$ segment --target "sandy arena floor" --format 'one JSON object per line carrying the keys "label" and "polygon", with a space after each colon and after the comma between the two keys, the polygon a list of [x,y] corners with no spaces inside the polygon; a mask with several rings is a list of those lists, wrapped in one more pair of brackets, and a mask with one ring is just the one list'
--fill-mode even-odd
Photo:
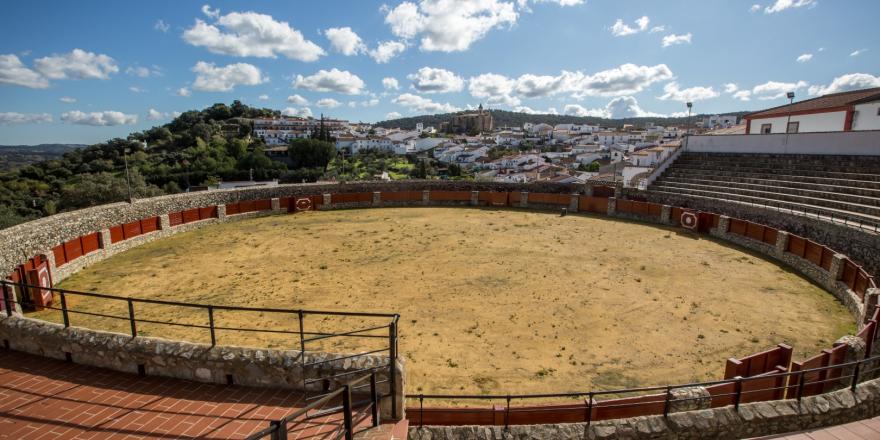
{"label": "sandy arena floor", "polygon": [[[854,328],[851,317],[831,295],[792,272],[745,251],[676,229],[580,215],[454,208],[391,208],[306,213],[258,218],[201,229],[144,245],[92,266],[62,283],[64,288],[189,302],[307,309],[400,312],[400,351],[407,361],[409,393],[451,393],[564,392],[721,379],[726,358],[746,355],[784,342],[793,345],[798,359],[814,354]],[[296,329],[296,320],[289,316],[218,313],[217,325]],[[218,333],[220,343],[298,348],[298,336]],[[205,324],[204,312],[138,305],[137,317]],[[207,341],[207,331],[141,323],[142,334]],[[73,308],[127,316],[125,303],[71,298]],[[128,332],[128,322],[72,315],[73,324]],[[354,329],[368,324],[368,320],[335,321],[309,317],[308,328]],[[333,350],[351,349],[350,341],[327,341]],[[43,311],[38,316],[58,321],[57,314]]]}

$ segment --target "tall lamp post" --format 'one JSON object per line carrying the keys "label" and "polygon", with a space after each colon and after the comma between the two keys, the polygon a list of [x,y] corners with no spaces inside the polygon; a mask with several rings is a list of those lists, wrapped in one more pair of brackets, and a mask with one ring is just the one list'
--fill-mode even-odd
{"label": "tall lamp post", "polygon": [[686,128],[685,147],[685,151],[687,151],[689,140],[691,121],[691,114],[693,103],[691,102],[686,102],[686,105],[688,109],[688,115]]}
{"label": "tall lamp post", "polygon": [[128,202],[133,204],[133,199],[132,195],[131,184],[129,169],[127,161],[127,155],[130,151],[128,147],[124,147],[124,158],[126,177],[127,184],[128,190]]}
{"label": "tall lamp post", "polygon": [[794,91],[789,91],[786,95],[790,102],[788,109],[787,121],[785,129],[786,136],[785,139],[785,148],[787,149],[790,131],[790,127],[791,117],[793,102],[795,95]]}

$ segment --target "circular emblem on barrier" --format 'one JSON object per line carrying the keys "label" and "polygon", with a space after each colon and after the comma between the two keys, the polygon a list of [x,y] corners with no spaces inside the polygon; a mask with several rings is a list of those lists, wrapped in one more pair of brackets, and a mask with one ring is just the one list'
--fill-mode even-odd
{"label": "circular emblem on barrier", "polygon": [[300,198],[296,200],[295,205],[297,211],[306,211],[311,209],[312,207],[312,203],[310,199],[308,198]]}
{"label": "circular emblem on barrier", "polygon": [[692,230],[696,230],[698,225],[698,217],[696,213],[692,212],[683,212],[681,215],[680,222],[683,227]]}

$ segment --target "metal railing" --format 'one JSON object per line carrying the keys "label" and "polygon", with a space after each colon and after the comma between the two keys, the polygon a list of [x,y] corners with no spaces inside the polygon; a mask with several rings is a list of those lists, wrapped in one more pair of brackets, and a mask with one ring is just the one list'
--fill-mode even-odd
{"label": "metal railing", "polygon": [[[330,393],[330,381],[338,382],[356,374],[373,372],[378,369],[388,368],[387,379],[379,382],[388,384],[389,394],[392,400],[392,417],[397,418],[397,364],[398,342],[397,326],[399,314],[248,307],[202,304],[143,298],[125,297],[106,294],[38,286],[25,283],[0,280],[4,306],[7,316],[11,316],[15,305],[23,306],[12,294],[13,286],[22,292],[39,291],[49,291],[60,300],[58,306],[48,305],[42,308],[49,310],[60,311],[64,328],[71,327],[71,316],[77,315],[123,321],[127,321],[129,334],[133,339],[141,334],[137,324],[148,324],[196,329],[208,332],[212,348],[218,344],[218,331],[242,332],[247,334],[262,333],[277,335],[290,335],[291,346],[299,349],[303,372],[303,385],[307,400],[321,399]],[[214,314],[220,311],[256,313],[273,313],[288,317],[297,325],[297,330],[287,330],[279,328],[238,327],[217,325]],[[332,338],[353,338],[363,340],[387,341],[387,346],[350,355],[328,357],[313,361],[307,360],[308,344],[327,342]],[[148,304],[198,310],[204,313],[204,323],[176,322],[170,320],[148,319],[136,316],[137,304]],[[307,319],[310,315],[321,321],[334,317],[366,318],[388,320],[382,324],[338,332],[332,332],[306,329]],[[327,376],[320,376],[323,367],[328,364],[364,356],[375,355],[387,352],[388,364],[337,373]],[[103,299],[127,304],[127,313],[123,316],[73,308],[68,305],[68,298],[77,296]],[[316,387],[315,383],[323,383],[323,390],[318,395],[309,395],[309,391]],[[310,378],[306,372],[310,369],[319,373]]]}
{"label": "metal railing", "polygon": [[[374,371],[345,384],[340,388],[326,395],[289,415],[277,420],[270,421],[269,426],[248,436],[245,440],[260,440],[268,437],[272,440],[287,440],[289,431],[312,420],[342,413],[342,424],[337,434],[331,438],[337,439],[342,438],[352,440],[357,428],[367,417],[371,417],[371,427],[378,427],[380,423],[380,415],[379,408],[380,398],[377,387],[376,373]],[[370,387],[368,399],[356,402],[352,400],[352,391],[366,386]],[[341,398],[341,405],[328,409],[321,408],[338,397]],[[362,410],[363,414],[356,417],[356,409]],[[362,385],[358,385],[368,379],[369,383]],[[316,411],[310,415],[310,411]]]}
{"label": "metal railing", "polygon": [[[426,413],[446,412],[442,416],[446,425],[458,415],[468,414],[472,417],[466,424],[479,424],[473,422],[473,415],[482,413],[486,415],[499,411],[491,407],[442,407],[424,408],[424,400],[461,401],[496,401],[503,400],[506,404],[499,409],[503,414],[503,424],[506,428],[513,424],[530,424],[527,419],[540,417],[540,423],[585,422],[588,426],[594,421],[643,415],[659,415],[668,416],[673,406],[695,401],[708,401],[712,408],[733,405],[737,412],[741,404],[762,401],[794,399],[800,404],[803,397],[820,393],[814,391],[818,386],[823,394],[829,385],[832,390],[847,388],[854,392],[859,382],[873,379],[880,375],[880,355],[854,361],[798,371],[790,371],[716,381],[636,388],[581,392],[538,394],[475,395],[437,394],[407,394],[405,398],[418,400],[418,407],[407,407],[407,416],[411,423],[421,426],[425,425],[424,417]],[[582,404],[556,404],[540,406],[511,406],[513,400],[545,400],[554,398],[581,400]],[[725,389],[732,387],[732,391],[720,391],[697,397],[674,397],[674,390],[694,387]],[[629,415],[610,416],[599,414],[600,411],[609,412],[631,410]],[[754,385],[773,381],[773,386],[766,387]],[[565,419],[552,420],[553,414],[564,415]],[[603,396],[612,397],[605,400],[595,400]],[[769,394],[774,394],[779,397],[765,398]],[[728,403],[723,405],[713,402]]]}

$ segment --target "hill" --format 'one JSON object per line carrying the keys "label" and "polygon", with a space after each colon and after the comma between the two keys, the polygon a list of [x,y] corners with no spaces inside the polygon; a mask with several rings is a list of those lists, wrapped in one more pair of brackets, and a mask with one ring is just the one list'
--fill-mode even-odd
{"label": "hill", "polygon": [[[663,126],[672,125],[683,125],[687,123],[687,117],[648,117],[613,119],[552,114],[532,114],[490,109],[496,127],[521,127],[525,122],[538,123],[546,123],[552,125],[568,123],[598,125],[610,127],[619,127],[625,124],[631,124],[637,126],[645,126],[648,122]],[[421,122],[426,127],[433,126],[439,129],[440,123],[450,121],[456,113],[447,113],[434,115],[424,115],[387,120],[378,122],[373,125],[385,128],[415,129],[417,123]],[[705,115],[701,114],[692,116],[692,122],[698,121]],[[730,112],[725,114],[741,116],[750,112]]]}
{"label": "hill", "polygon": [[42,144],[38,145],[0,145],[0,172],[15,169],[27,165],[42,161],[60,158],[63,154],[87,146],[80,144]]}

